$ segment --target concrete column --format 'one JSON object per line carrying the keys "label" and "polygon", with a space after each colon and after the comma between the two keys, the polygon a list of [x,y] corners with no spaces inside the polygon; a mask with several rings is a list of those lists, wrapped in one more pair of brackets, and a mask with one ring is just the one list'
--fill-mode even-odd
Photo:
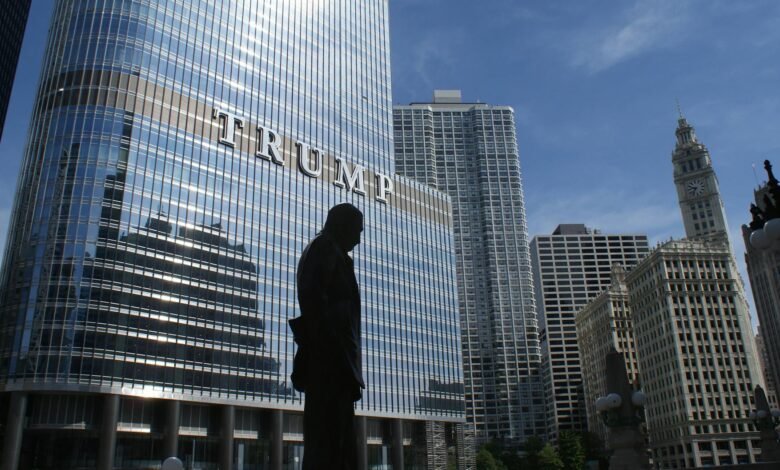
{"label": "concrete column", "polygon": [[282,410],[271,410],[270,423],[270,470],[282,470],[283,458],[283,414]]}
{"label": "concrete column", "polygon": [[26,413],[27,399],[27,394],[20,392],[12,392],[10,398],[9,409],[6,424],[5,434],[2,447],[2,461],[0,464],[0,470],[17,470],[22,442],[24,427],[24,417]]}
{"label": "concrete column", "polygon": [[390,432],[392,445],[391,456],[391,463],[394,470],[404,470],[403,435],[403,421],[400,419],[392,419],[390,422]]}
{"label": "concrete column", "polygon": [[112,470],[114,462],[117,432],[117,424],[119,412],[120,400],[119,395],[104,395],[103,399],[103,403],[101,427],[97,460],[97,470]]}
{"label": "concrete column", "polygon": [[220,425],[221,431],[220,454],[219,461],[220,463],[219,470],[232,470],[233,466],[234,431],[235,425],[235,407],[232,405],[226,405],[221,408],[221,421]]}
{"label": "concrete column", "polygon": [[368,460],[367,437],[367,425],[365,416],[355,416],[355,434],[357,442],[356,444],[358,456],[357,460],[358,470],[368,470]]}
{"label": "concrete column", "polygon": [[167,400],[163,402],[164,409],[163,440],[163,454],[164,458],[177,456],[181,405],[179,400]]}

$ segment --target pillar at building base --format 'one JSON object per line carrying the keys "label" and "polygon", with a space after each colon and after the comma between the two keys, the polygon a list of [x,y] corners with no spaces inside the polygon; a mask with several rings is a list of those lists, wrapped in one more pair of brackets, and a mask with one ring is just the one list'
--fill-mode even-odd
{"label": "pillar at building base", "polygon": [[99,440],[99,444],[97,460],[97,470],[112,470],[113,468],[116,445],[118,414],[119,416],[120,397],[117,395],[104,395],[103,402],[101,425],[101,432]]}
{"label": "pillar at building base", "polygon": [[613,453],[610,459],[609,465],[610,470],[649,470],[650,466],[648,460],[644,435],[639,430],[636,426],[627,426],[623,427],[615,427],[609,429],[609,446]]}
{"label": "pillar at building base", "polygon": [[164,408],[163,445],[163,458],[176,457],[178,452],[179,426],[180,421],[181,405],[178,400],[166,400],[163,404]]}
{"label": "pillar at building base", "polygon": [[391,462],[393,469],[404,470],[403,432],[403,421],[400,419],[392,419],[390,422],[390,432],[392,445],[391,456]]}
{"label": "pillar at building base", "polygon": [[232,470],[234,442],[235,414],[235,407],[232,405],[226,405],[221,407],[220,413],[221,415],[220,430],[220,449],[219,454],[220,470]]}
{"label": "pillar at building base", "polygon": [[282,470],[283,458],[283,412],[280,410],[272,410],[270,420],[270,470]]}
{"label": "pillar at building base", "polygon": [[780,442],[778,442],[778,432],[774,429],[761,429],[761,454],[757,462],[776,463],[780,463]]}
{"label": "pillar at building base", "polygon": [[355,435],[357,442],[356,444],[358,456],[357,460],[358,470],[368,470],[368,460],[367,437],[367,425],[365,416],[355,416]]}
{"label": "pillar at building base", "polygon": [[17,470],[21,448],[24,429],[24,417],[26,413],[27,401],[27,394],[20,392],[12,392],[10,398],[9,409],[6,423],[5,434],[2,447],[2,462],[0,465],[0,470]]}

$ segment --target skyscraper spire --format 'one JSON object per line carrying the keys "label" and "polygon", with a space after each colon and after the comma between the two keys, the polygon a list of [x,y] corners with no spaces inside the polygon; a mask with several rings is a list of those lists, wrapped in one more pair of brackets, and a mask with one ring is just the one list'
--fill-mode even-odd
{"label": "skyscraper spire", "polygon": [[691,238],[700,237],[723,237],[728,240],[728,231],[723,204],[720,194],[719,186],[708,151],[705,145],[697,140],[694,129],[680,112],[676,133],[677,141],[675,149],[672,154],[672,159],[674,166],[674,177],[687,237]]}
{"label": "skyscraper spire", "polygon": [[678,126],[676,131],[677,141],[676,147],[679,148],[688,145],[698,143],[693,126],[689,124],[683,114],[678,99],[677,102],[677,108],[679,117],[678,120]]}

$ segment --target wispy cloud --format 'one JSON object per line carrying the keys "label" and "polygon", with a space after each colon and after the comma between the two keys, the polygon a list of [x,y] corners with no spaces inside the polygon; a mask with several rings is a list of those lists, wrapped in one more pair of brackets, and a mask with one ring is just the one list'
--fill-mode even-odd
{"label": "wispy cloud", "polygon": [[458,45],[462,38],[461,34],[458,30],[446,31],[432,31],[427,33],[418,43],[414,50],[412,64],[414,72],[421,81],[429,88],[439,84],[434,80],[434,76],[440,76],[442,70],[453,69],[459,60],[456,51],[459,49]]}
{"label": "wispy cloud", "polygon": [[547,201],[534,206],[528,215],[530,236],[549,233],[560,223],[584,223],[590,228],[602,230],[604,233],[647,234],[653,243],[667,239],[672,236],[678,237],[682,235],[682,224],[678,206],[663,202],[657,194],[650,193],[638,194],[622,189],[610,190],[601,189],[588,192],[578,193],[570,195],[562,194],[551,194]]}
{"label": "wispy cloud", "polygon": [[691,19],[689,2],[674,0],[638,0],[632,7],[611,17],[607,16],[608,23],[587,27],[575,34],[571,45],[573,53],[572,65],[579,68],[584,68],[592,73],[597,73],[646,52],[656,49],[671,46],[683,40],[686,25]]}

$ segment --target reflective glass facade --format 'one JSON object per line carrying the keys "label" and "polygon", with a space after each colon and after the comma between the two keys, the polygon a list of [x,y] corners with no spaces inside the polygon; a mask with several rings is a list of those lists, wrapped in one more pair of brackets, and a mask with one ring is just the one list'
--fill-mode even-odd
{"label": "reflective glass facade", "polygon": [[356,204],[365,214],[363,241],[353,253],[363,301],[363,365],[367,386],[358,414],[458,422],[464,418],[463,383],[449,197],[425,185],[394,175],[386,0],[276,0],[236,2],[184,1],[75,0],[57,2],[3,265],[0,352],[0,373],[5,390],[74,390],[300,410],[303,396],[293,391],[289,379],[294,348],[286,320],[298,315],[294,281],[297,260],[306,244],[322,226],[328,208],[345,200]]}
{"label": "reflective glass facade", "polygon": [[31,0],[15,0],[0,3],[0,43],[2,47],[0,51],[0,138],[2,137],[5,120],[18,60],[21,48],[30,7]]}

